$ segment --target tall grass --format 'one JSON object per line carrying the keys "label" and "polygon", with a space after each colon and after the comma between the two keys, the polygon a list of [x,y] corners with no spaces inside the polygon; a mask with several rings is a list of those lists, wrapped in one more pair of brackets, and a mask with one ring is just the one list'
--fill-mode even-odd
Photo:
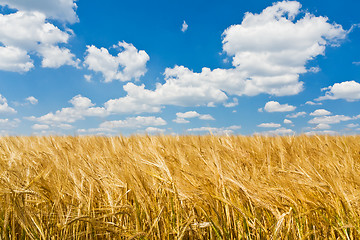
{"label": "tall grass", "polygon": [[0,139],[0,239],[360,239],[360,136],[334,137],[327,136],[255,137],[232,136],[228,137],[210,136],[172,136],[90,137],[4,137]]}

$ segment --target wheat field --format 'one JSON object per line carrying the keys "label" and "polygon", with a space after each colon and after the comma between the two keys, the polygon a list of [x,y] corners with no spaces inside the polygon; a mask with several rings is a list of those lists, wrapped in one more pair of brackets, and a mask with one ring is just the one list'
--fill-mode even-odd
{"label": "wheat field", "polygon": [[289,136],[285,137],[245,136],[184,136],[68,137],[0,137],[0,239],[359,239],[360,233],[360,136]]}

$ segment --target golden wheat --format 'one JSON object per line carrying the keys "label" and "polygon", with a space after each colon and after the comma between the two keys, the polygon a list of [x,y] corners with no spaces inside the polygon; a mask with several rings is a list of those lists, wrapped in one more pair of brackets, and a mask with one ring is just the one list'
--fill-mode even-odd
{"label": "golden wheat", "polygon": [[93,137],[0,137],[0,239],[325,239],[359,239],[360,232],[360,136],[333,137],[329,136],[250,137],[236,136],[223,137],[217,136],[165,136]]}

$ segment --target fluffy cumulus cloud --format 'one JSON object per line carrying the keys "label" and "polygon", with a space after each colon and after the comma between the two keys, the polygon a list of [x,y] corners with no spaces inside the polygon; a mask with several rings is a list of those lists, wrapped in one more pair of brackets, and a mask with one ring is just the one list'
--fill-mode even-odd
{"label": "fluffy cumulus cloud", "polygon": [[353,81],[347,81],[340,83],[336,83],[332,86],[326,87],[328,88],[324,88],[321,90],[326,91],[324,96],[322,96],[316,99],[318,101],[330,99],[331,100],[340,99],[344,99],[348,101],[353,101],[360,100],[360,83]]}
{"label": "fluffy cumulus cloud", "polygon": [[273,123],[262,123],[256,126],[259,126],[257,127],[268,128],[277,128],[281,127],[281,124]]}
{"label": "fluffy cumulus cloud", "polygon": [[74,0],[29,0],[23,1],[25,0],[0,0],[0,5],[7,5],[11,8],[20,10],[21,11],[33,12],[34,11],[41,12],[49,18],[59,20],[65,22],[74,23],[78,21],[78,18],[75,11],[76,11],[77,6]]}
{"label": "fluffy cumulus cloud", "polygon": [[267,112],[288,112],[293,111],[297,108],[296,107],[291,105],[285,104],[281,104],[278,102],[274,101],[270,101],[266,103],[264,109]]}
{"label": "fluffy cumulus cloud", "polygon": [[186,119],[194,118],[198,118],[202,120],[215,120],[211,115],[207,114],[200,114],[195,111],[187,111],[189,112],[182,113],[180,112],[176,113],[177,118],[173,120],[174,122],[179,123],[188,123],[191,122]]}
{"label": "fluffy cumulus cloud", "polygon": [[146,133],[154,134],[158,134],[163,133],[167,130],[163,129],[162,129],[154,127],[147,127],[145,130]]}
{"label": "fluffy cumulus cloud", "polygon": [[80,61],[79,59],[73,60],[75,59],[75,55],[71,53],[69,49],[65,48],[61,48],[58,46],[51,45],[49,46],[44,46],[40,48],[38,50],[40,54],[43,58],[42,63],[42,67],[53,68],[58,68],[64,65],[68,65],[73,66],[79,68]]}
{"label": "fluffy cumulus cloud", "polygon": [[[110,111],[119,113],[130,112],[158,112],[165,105],[190,106],[214,106],[218,103],[226,104],[229,95],[243,96],[244,95],[253,96],[263,93],[279,96],[292,95],[299,93],[303,88],[303,83],[299,81],[299,75],[308,72],[306,65],[309,61],[320,55],[324,55],[326,47],[330,45],[335,46],[340,40],[345,38],[347,33],[341,26],[335,23],[330,23],[326,17],[318,17],[300,10],[301,4],[295,1],[282,1],[264,9],[260,14],[246,13],[241,24],[233,25],[223,32],[223,50],[232,60],[233,67],[229,69],[211,69],[204,67],[200,72],[196,72],[184,66],[176,66],[172,68],[167,68],[164,73],[165,83],[157,83],[155,90],[147,90],[144,85],[127,84],[123,87],[127,95],[121,98],[108,101],[106,105]],[[101,69],[106,69],[107,75],[103,77],[108,81],[118,74],[114,58],[106,49],[97,50],[98,54],[106,56],[105,59],[113,59],[104,66],[96,64],[97,71],[106,72]],[[235,106],[235,102],[227,106]]]}
{"label": "fluffy cumulus cloud", "polygon": [[15,72],[26,72],[33,68],[34,66],[33,62],[30,57],[25,50],[15,47],[10,46],[6,47],[4,47],[0,46],[0,70],[10,71]]}
{"label": "fluffy cumulus cloud", "polygon": [[225,105],[223,106],[229,108],[234,107],[238,105],[238,99],[237,98],[233,98],[233,101],[231,102],[226,103],[222,104]]}
{"label": "fluffy cumulus cloud", "polygon": [[233,64],[237,70],[247,73],[247,80],[245,83],[248,89],[244,94],[256,94],[262,92],[277,95],[291,95],[296,94],[302,90],[302,82],[298,81],[299,75],[308,71],[305,67],[308,61],[313,59],[319,55],[323,55],[325,51],[326,45],[333,44],[346,37],[346,33],[340,25],[333,23],[329,23],[327,18],[320,16],[318,17],[308,13],[301,17],[300,13],[301,3],[294,1],[279,2],[263,10],[260,14],[246,13],[244,18],[241,24],[230,26],[223,34],[223,49],[228,55],[233,57]]}
{"label": "fluffy cumulus cloud", "polygon": [[195,118],[200,116],[200,114],[195,111],[187,111],[189,112],[182,113],[180,112],[176,113],[176,116],[179,118]]}
{"label": "fluffy cumulus cloud", "polygon": [[293,122],[292,121],[288,119],[284,119],[283,123],[284,121],[284,124],[293,124]]}
{"label": "fluffy cumulus cloud", "polygon": [[0,114],[13,114],[17,113],[17,111],[8,105],[7,99],[0,94]]}
{"label": "fluffy cumulus cloud", "polygon": [[94,105],[89,98],[81,96],[82,95],[78,95],[74,97],[69,101],[73,106],[71,107],[63,108],[59,110],[54,113],[51,112],[47,114],[40,117],[35,117],[33,116],[26,119],[34,121],[44,124],[50,125],[58,127],[65,123],[72,123],[76,121],[84,119],[86,117],[106,117],[108,114],[104,108],[100,107],[94,107]]}
{"label": "fluffy cumulus cloud", "polygon": [[38,99],[34,98],[36,97],[30,96],[25,99],[25,100],[32,105],[36,105],[38,103]]}
{"label": "fluffy cumulus cloud", "polygon": [[46,20],[46,15],[40,12],[17,11],[17,12],[9,14],[0,14],[0,42],[3,46],[0,47],[0,70],[19,72],[26,72],[34,67],[30,54],[36,54],[42,58],[42,66],[44,67],[57,68],[63,65],[67,65],[78,66],[79,60],[75,59],[75,55],[70,52],[70,50],[64,47],[59,47],[59,44],[66,44],[71,36],[71,31],[63,31]]}
{"label": "fluffy cumulus cloud", "polygon": [[234,131],[241,129],[241,126],[235,125],[228,127],[215,128],[217,127],[204,127],[187,129],[187,132],[201,133],[202,132],[218,135],[229,135],[234,134]]}
{"label": "fluffy cumulus cloud", "polygon": [[328,111],[324,109],[318,109],[313,112],[309,114],[312,116],[322,116],[331,115],[331,112]]}
{"label": "fluffy cumulus cloud", "polygon": [[110,82],[114,80],[124,81],[129,81],[133,79],[137,80],[141,77],[145,75],[146,71],[147,71],[146,64],[150,59],[148,55],[144,50],[140,50],[136,49],[133,45],[125,42],[120,42],[112,47],[116,49],[120,52],[115,56],[109,53],[108,49],[102,47],[100,49],[95,46],[87,46],[86,54],[84,63],[87,65],[88,69],[102,74],[105,82]]}
{"label": "fluffy cumulus cloud", "polygon": [[205,70],[200,74],[194,74],[193,71],[181,66],[177,66],[173,68],[167,68],[165,71],[165,83],[163,84],[158,83],[155,90],[147,90],[143,84],[139,86],[132,83],[128,83],[122,88],[127,92],[127,96],[117,99],[112,99],[105,103],[105,105],[109,111],[116,113],[125,113],[132,112],[136,113],[145,112],[159,112],[163,105],[192,106],[197,105],[206,105],[211,102],[223,102],[227,99],[227,95],[221,90],[212,86],[211,82],[217,79],[216,75],[221,76],[224,70],[220,70],[214,75],[214,71],[209,70]]}

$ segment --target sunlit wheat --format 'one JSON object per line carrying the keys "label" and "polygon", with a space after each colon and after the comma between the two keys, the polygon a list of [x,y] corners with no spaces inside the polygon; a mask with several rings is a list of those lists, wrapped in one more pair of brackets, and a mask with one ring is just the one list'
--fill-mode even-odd
{"label": "sunlit wheat", "polygon": [[167,136],[89,137],[4,137],[0,139],[0,239],[291,239],[359,239],[360,233],[360,136],[333,137],[329,136],[250,137],[236,136]]}

